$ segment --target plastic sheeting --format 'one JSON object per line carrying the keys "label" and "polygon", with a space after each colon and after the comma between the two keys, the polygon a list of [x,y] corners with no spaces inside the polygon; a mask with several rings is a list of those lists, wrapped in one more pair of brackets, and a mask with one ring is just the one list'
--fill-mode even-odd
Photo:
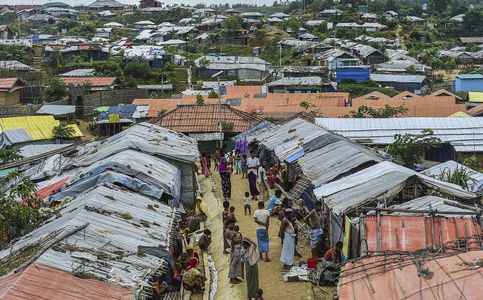
{"label": "plastic sheeting", "polygon": [[82,272],[100,278],[105,278],[106,282],[127,287],[133,290],[138,289],[140,285],[148,285],[147,276],[165,264],[165,260],[149,254],[138,255],[138,246],[160,247],[168,251],[173,230],[178,218],[176,210],[136,193],[122,190],[111,185],[94,188],[66,203],[56,216],[54,216],[41,226],[16,242],[12,245],[0,251],[0,259],[4,259],[10,255],[30,245],[37,245],[44,246],[50,241],[71,230],[86,224],[85,228],[61,240],[41,254],[34,262],[42,264],[69,272]]}
{"label": "plastic sheeting", "polygon": [[[446,216],[450,217],[456,215],[449,215],[445,214],[445,211],[468,213],[474,212],[474,210],[466,209],[462,208],[460,203],[452,200],[446,199],[436,196],[425,196],[418,198],[414,199],[401,204],[396,205],[389,207],[392,209],[401,209],[424,210],[433,210],[439,216]],[[407,212],[395,212],[390,215],[416,215],[418,214]]]}
{"label": "plastic sheeting", "polygon": [[95,163],[85,168],[81,168],[69,181],[70,185],[80,180],[84,180],[88,177],[95,176],[107,170],[111,170],[115,172],[124,174],[131,177],[136,178],[156,188],[164,191],[173,197],[173,205],[177,207],[180,199],[181,171],[175,166],[163,160],[138,151],[131,150],[127,150],[116,154],[101,161]]}
{"label": "plastic sheeting", "polygon": [[109,138],[102,142],[97,142],[95,148],[86,155],[81,157],[76,161],[76,165],[81,166],[88,166],[95,162],[106,158],[116,153],[129,149],[137,150],[142,152],[161,157],[168,158],[178,161],[189,163],[193,163],[199,160],[200,155],[197,146],[196,140],[182,134],[174,132],[156,125],[147,123],[139,123]]}
{"label": "plastic sheeting", "polygon": [[104,172],[93,172],[98,174],[86,178],[76,182],[72,185],[49,197],[48,202],[56,201],[60,201],[67,197],[75,197],[90,188],[96,186],[107,183],[113,183],[124,186],[134,191],[146,196],[152,197],[160,200],[164,192],[164,191],[154,187],[142,181],[123,174],[110,171]]}
{"label": "plastic sheeting", "polygon": [[313,184],[316,188],[323,184],[331,181],[339,176],[344,174],[367,163],[377,163],[383,161],[382,157],[361,146],[349,141],[338,141],[308,153],[298,160],[298,162],[304,174],[311,178]]}
{"label": "plastic sheeting", "polygon": [[406,184],[408,179],[412,177],[417,177],[422,184],[448,195],[461,199],[467,200],[475,198],[476,195],[463,189],[457,185],[441,181],[418,173],[410,169],[385,161],[351,175],[330,183],[322,185],[313,192],[318,199],[324,198],[325,203],[336,215],[346,213],[358,207],[370,202],[374,202],[380,200],[390,200],[400,192]]}

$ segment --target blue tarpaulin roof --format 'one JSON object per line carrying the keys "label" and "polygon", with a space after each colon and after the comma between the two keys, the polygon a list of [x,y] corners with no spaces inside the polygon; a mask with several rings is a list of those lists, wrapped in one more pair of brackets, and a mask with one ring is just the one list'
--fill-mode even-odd
{"label": "blue tarpaulin roof", "polygon": [[299,158],[303,157],[305,153],[303,148],[301,148],[301,149],[290,155],[285,159],[286,162],[291,163],[298,160]]}

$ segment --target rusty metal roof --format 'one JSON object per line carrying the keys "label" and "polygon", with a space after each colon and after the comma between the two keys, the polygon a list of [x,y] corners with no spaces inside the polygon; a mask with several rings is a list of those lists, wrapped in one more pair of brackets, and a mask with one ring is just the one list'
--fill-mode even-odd
{"label": "rusty metal roof", "polygon": [[366,233],[367,248],[368,252],[407,251],[415,251],[427,249],[449,251],[462,250],[480,250],[483,246],[481,242],[483,235],[482,229],[478,222],[472,218],[451,217],[451,218],[444,217],[412,216],[382,215],[378,224],[377,216],[368,216],[364,221]]}
{"label": "rusty metal roof", "polygon": [[368,299],[377,300],[400,299],[481,299],[481,292],[483,251],[473,251],[464,253],[452,255],[435,256],[428,254],[422,257],[415,257],[411,255],[373,256],[354,262],[346,264],[343,271],[343,277],[340,282],[339,291],[339,299],[344,300]]}
{"label": "rusty metal roof", "polygon": [[12,300],[35,299],[55,299],[70,300],[79,299],[102,300],[125,300],[132,299],[133,293],[129,290],[118,286],[94,279],[83,279],[70,273],[43,265],[44,264],[34,263],[21,272],[11,275],[0,280],[0,298]]}

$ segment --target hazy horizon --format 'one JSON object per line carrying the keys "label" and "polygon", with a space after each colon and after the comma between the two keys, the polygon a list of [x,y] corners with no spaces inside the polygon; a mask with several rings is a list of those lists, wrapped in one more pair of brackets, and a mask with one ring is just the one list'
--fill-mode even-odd
{"label": "hazy horizon", "polygon": [[[223,4],[227,3],[232,4],[237,4],[239,3],[257,5],[269,5],[273,4],[274,0],[221,0],[223,1],[215,0],[184,0],[180,1],[174,0],[161,0],[167,4],[186,4],[193,5],[201,3],[210,4]],[[49,0],[36,0],[32,1],[24,0],[0,0],[0,4],[16,5],[25,4],[32,4],[38,5],[47,3],[52,2],[62,2],[74,6],[87,5],[95,1],[93,0]],[[139,4],[140,0],[115,0],[127,5]]]}

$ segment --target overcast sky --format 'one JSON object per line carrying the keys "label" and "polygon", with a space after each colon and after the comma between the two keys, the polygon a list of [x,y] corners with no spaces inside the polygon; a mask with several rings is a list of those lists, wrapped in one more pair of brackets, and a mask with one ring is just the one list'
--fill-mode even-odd
{"label": "overcast sky", "polygon": [[[170,4],[176,3],[178,4],[182,3],[187,4],[195,4],[200,3],[211,4],[228,3],[232,4],[235,3],[258,4],[271,4],[275,1],[273,0],[213,0],[164,0],[165,3]],[[60,1],[74,6],[79,5],[85,5],[94,2],[94,0],[40,0],[35,0],[31,1],[27,0],[0,0],[0,4],[32,4],[32,2],[35,4],[42,4],[50,2],[55,2]],[[139,0],[116,0],[125,4],[139,4]]]}

